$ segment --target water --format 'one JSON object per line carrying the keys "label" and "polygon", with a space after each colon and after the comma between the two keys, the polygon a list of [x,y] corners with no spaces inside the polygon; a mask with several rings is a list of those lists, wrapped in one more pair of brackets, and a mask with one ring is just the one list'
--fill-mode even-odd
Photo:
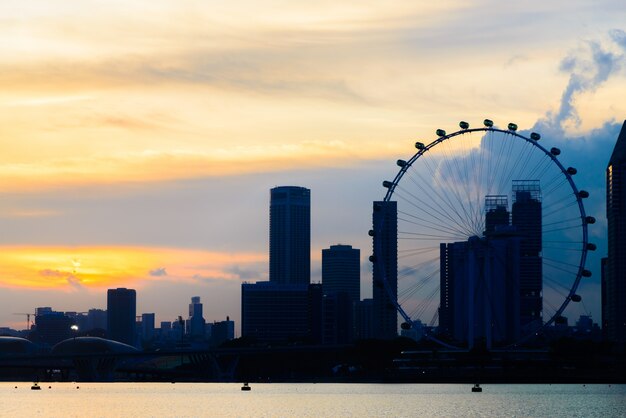
{"label": "water", "polygon": [[0,386],[0,416],[15,417],[334,417],[452,417],[477,416],[500,417],[626,417],[626,385],[483,385],[483,393],[471,393],[471,385],[441,384],[253,384],[251,392],[242,392],[239,384],[157,383],[41,383],[42,391],[30,391],[31,384],[2,382]]}

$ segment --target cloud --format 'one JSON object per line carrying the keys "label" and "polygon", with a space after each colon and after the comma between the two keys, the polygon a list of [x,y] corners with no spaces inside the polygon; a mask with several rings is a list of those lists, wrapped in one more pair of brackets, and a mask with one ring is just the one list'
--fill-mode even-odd
{"label": "cloud", "polygon": [[[99,289],[115,286],[149,287],[151,282],[171,281],[192,283],[195,275],[221,278],[225,281],[233,280],[234,274],[228,270],[234,265],[243,266],[239,269],[244,272],[248,269],[247,264],[255,265],[267,257],[249,252],[234,252],[224,253],[182,248],[162,247],[104,246],[62,247],[58,246],[50,247],[32,246],[0,246],[0,287],[34,289],[67,289],[68,285],[75,288],[81,287]],[[73,261],[80,259],[80,274],[76,273]],[[153,268],[158,263],[167,264],[167,269],[163,267]]]}
{"label": "cloud", "polygon": [[255,269],[250,269],[242,268],[238,265],[234,265],[226,269],[226,271],[233,274],[241,280],[249,281],[256,280],[261,280],[262,276],[262,273]]}
{"label": "cloud", "polygon": [[225,281],[224,277],[219,277],[204,275],[198,274],[194,274],[192,277],[193,279],[203,283],[209,284],[218,283],[222,283]]}
{"label": "cloud", "polygon": [[84,288],[82,281],[78,276],[74,273],[67,272],[56,269],[43,269],[38,272],[40,276],[51,279],[59,285],[68,284],[72,289],[77,290],[83,290]]}
{"label": "cloud", "polygon": [[66,278],[67,283],[74,289],[77,290],[83,290],[84,288],[82,281],[80,278],[73,274],[69,274]]}
{"label": "cloud", "polygon": [[626,50],[626,32],[620,29],[613,29],[609,31],[609,34],[613,41],[619,45],[622,48]]}
{"label": "cloud", "polygon": [[55,277],[55,278],[68,276],[66,275],[70,274],[66,272],[62,272],[58,270],[49,269],[46,269],[39,271],[39,274],[44,277]]}
{"label": "cloud", "polygon": [[[573,122],[576,127],[582,123],[575,104],[576,97],[583,93],[593,92],[606,82],[613,75],[617,73],[626,62],[626,55],[609,51],[615,46],[611,44],[605,45],[597,39],[584,43],[580,49],[571,53],[562,60],[559,68],[561,72],[569,74],[569,80],[565,89],[562,93],[559,108],[555,113],[548,113],[545,122],[559,128],[569,122]],[[622,48],[626,48],[626,35],[623,31],[616,29],[609,31],[610,38]]]}
{"label": "cloud", "polygon": [[149,275],[155,277],[161,277],[166,276],[168,275],[166,269],[167,268],[157,268],[149,271]]}

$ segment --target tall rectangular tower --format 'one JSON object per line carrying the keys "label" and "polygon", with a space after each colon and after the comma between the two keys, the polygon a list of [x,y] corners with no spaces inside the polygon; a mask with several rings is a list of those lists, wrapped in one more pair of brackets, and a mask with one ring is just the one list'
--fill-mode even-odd
{"label": "tall rectangular tower", "polygon": [[280,284],[310,284],[310,190],[304,187],[290,186],[283,186],[271,189],[270,196],[270,282]]}
{"label": "tall rectangular tower", "polygon": [[626,189],[626,121],[625,121],[617,140],[606,171],[606,206],[608,226],[608,259],[606,265],[603,293],[605,297],[603,309],[603,319],[606,323],[606,337],[617,344],[619,348],[624,348],[626,344]]}
{"label": "tall rectangular tower", "polygon": [[349,245],[331,245],[330,248],[322,250],[322,279],[323,289],[326,294],[345,292],[352,301],[360,301],[360,250],[353,248]]}
{"label": "tall rectangular tower", "polygon": [[520,303],[520,318],[522,329],[526,327],[526,331],[540,324],[542,320],[542,271],[542,209],[540,184],[538,180],[513,180],[513,200],[511,222],[521,240],[520,245],[520,270],[519,275]]}
{"label": "tall rectangular tower", "polygon": [[107,318],[109,338],[113,340],[133,346],[135,345],[136,306],[136,293],[135,289],[118,288],[116,289],[108,289],[107,294]]}
{"label": "tall rectangular tower", "polygon": [[[390,339],[397,337],[397,319],[398,315],[396,307],[397,295],[398,260],[397,237],[397,201],[374,201],[373,206],[373,228],[375,232],[374,243],[378,238],[381,245],[378,249],[375,244],[373,250],[374,261],[373,278],[373,329],[375,338]],[[385,285],[385,279],[391,293],[391,297]]]}
{"label": "tall rectangular tower", "polygon": [[191,302],[189,305],[188,334],[193,339],[202,339],[205,335],[205,325],[206,323],[203,317],[203,305],[199,296],[195,296],[191,298]]}

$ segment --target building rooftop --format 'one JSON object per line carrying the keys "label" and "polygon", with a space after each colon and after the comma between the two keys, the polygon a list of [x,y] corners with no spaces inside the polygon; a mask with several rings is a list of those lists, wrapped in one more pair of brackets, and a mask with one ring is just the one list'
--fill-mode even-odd
{"label": "building rooftop", "polygon": [[626,120],[625,120],[619,135],[612,154],[608,165],[612,165],[618,162],[622,162],[626,161]]}

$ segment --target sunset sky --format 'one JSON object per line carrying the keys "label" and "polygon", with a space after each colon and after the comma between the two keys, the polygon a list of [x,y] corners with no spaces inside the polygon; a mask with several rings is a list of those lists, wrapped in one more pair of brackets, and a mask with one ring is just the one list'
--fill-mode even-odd
{"label": "sunset sky", "polygon": [[595,276],[581,287],[586,310],[599,322],[599,258],[605,255],[604,170],[626,113],[626,6],[622,0],[573,0],[506,2],[492,0],[420,2],[412,1],[157,1],[34,0],[0,3],[0,314],[0,326],[24,327],[23,317],[12,315],[47,305],[64,312],[106,307],[107,287],[136,287],[138,312],[157,312],[157,322],[185,314],[191,296],[202,296],[206,321],[234,318],[239,333],[240,283],[268,279],[269,188],[279,185],[297,185],[312,188],[312,280],[319,281],[321,249],[339,242],[362,249],[362,297],[371,295],[369,269],[371,202],[384,197],[381,181],[396,174],[395,159],[412,156],[414,140],[431,141],[437,128],[453,131],[461,119],[478,126],[486,116],[503,127],[509,122],[541,132],[546,142],[563,148],[562,161],[579,169],[577,184],[592,193],[586,209],[599,220],[590,234],[599,247],[588,263]]}

